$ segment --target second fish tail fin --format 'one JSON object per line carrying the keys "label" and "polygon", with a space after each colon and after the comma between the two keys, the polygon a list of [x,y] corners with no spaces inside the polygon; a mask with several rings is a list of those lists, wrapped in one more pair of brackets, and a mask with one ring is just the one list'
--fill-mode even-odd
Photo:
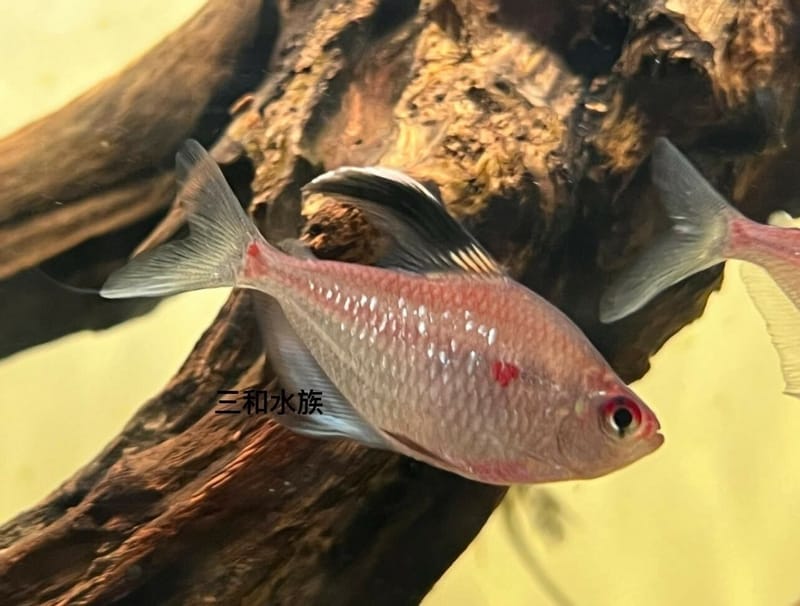
{"label": "second fish tail fin", "polygon": [[601,298],[599,311],[601,322],[611,323],[637,311],[662,291],[690,276],[724,261],[731,219],[740,215],[711,185],[683,155],[666,138],[658,138],[655,142],[651,162],[652,179],[672,223],[670,230],[663,234],[618,276]]}
{"label": "second fish tail fin", "polygon": [[264,241],[259,231],[243,210],[216,163],[198,142],[189,139],[175,155],[180,197],[187,211],[190,234],[188,238],[167,243],[137,256],[111,275],[100,290],[100,295],[106,298],[154,297],[207,288],[234,286],[248,245],[255,241]]}

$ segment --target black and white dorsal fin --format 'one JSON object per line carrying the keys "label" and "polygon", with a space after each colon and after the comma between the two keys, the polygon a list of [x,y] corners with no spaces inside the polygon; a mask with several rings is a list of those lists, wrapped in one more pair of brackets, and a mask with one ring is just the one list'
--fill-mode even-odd
{"label": "black and white dorsal fin", "polygon": [[363,211],[374,225],[392,237],[394,246],[376,265],[423,273],[458,271],[487,276],[504,276],[505,272],[482,246],[447,212],[443,204],[423,185],[404,173],[384,167],[343,167],[320,175],[303,188],[304,192],[343,197]]}

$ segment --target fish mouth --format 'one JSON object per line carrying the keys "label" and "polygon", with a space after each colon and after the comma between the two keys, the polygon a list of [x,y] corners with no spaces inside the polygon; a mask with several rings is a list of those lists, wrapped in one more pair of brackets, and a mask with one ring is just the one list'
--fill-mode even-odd
{"label": "fish mouth", "polygon": [[661,441],[658,444],[663,443],[664,437],[660,432],[661,426],[655,415],[649,415],[642,427],[640,435],[644,438],[650,440],[656,439]]}
{"label": "fish mouth", "polygon": [[655,423],[649,426],[646,432],[643,433],[644,443],[647,444],[648,450],[650,453],[656,450],[665,442],[665,436],[660,431],[660,426],[656,420]]}
{"label": "fish mouth", "polygon": [[665,439],[664,435],[660,433],[661,426],[655,415],[649,415],[642,427],[639,434],[640,438],[645,445],[646,443],[648,452],[652,452],[660,447],[664,443]]}

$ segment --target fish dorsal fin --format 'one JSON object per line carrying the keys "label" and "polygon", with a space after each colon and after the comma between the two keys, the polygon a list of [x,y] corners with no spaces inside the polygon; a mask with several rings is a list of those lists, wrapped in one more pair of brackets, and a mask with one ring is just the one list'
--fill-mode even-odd
{"label": "fish dorsal fin", "polygon": [[785,384],[785,394],[800,398],[800,311],[781,288],[772,279],[766,270],[753,264],[743,263],[740,272],[748,293],[765,322],[771,339],[779,357]]}
{"label": "fish dorsal fin", "polygon": [[303,187],[304,192],[341,196],[364,212],[369,220],[393,239],[393,248],[375,265],[422,273],[452,272],[457,271],[486,276],[504,276],[505,272],[482,246],[447,212],[443,204],[423,185],[402,172],[382,167],[344,167],[322,174]]}

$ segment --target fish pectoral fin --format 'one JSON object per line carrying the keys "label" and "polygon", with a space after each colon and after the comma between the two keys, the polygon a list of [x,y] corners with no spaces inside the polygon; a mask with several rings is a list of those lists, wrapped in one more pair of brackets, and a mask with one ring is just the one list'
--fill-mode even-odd
{"label": "fish pectoral fin", "polygon": [[766,323],[767,329],[779,357],[785,384],[785,394],[800,398],[800,311],[781,288],[774,282],[766,270],[756,265],[743,263],[741,267],[741,275],[749,295]]}
{"label": "fish pectoral fin", "polygon": [[344,167],[320,175],[303,188],[304,193],[317,193],[342,197],[365,213],[369,221],[392,238],[393,244],[387,254],[375,265],[425,274],[456,271],[485,276],[506,276],[505,272],[482,246],[447,211],[442,203],[425,186],[402,172],[382,167]]}
{"label": "fish pectoral fin", "polygon": [[301,414],[288,410],[283,414],[273,416],[276,421],[299,434],[317,438],[348,438],[372,448],[391,450],[390,446],[383,436],[375,429],[356,411],[330,379],[297,334],[286,317],[279,303],[273,298],[258,291],[250,291],[268,358],[282,385],[293,394],[318,395],[321,406],[317,412]]}

